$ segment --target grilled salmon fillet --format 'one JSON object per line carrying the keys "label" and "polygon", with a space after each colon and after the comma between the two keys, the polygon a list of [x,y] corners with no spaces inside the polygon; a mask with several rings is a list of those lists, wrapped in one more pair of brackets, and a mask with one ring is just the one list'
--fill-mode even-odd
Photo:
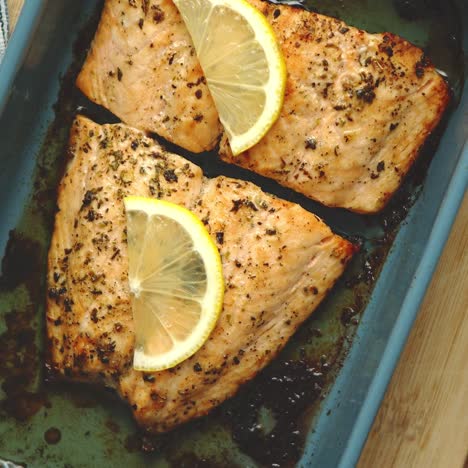
{"label": "grilled salmon fillet", "polygon": [[[220,151],[222,159],[268,177],[328,206],[345,208],[362,213],[374,213],[383,208],[410,168],[426,138],[438,123],[449,100],[448,87],[421,50],[393,34],[370,34],[335,19],[286,5],[275,5],[259,0],[248,1],[263,12],[275,31],[285,58],[288,76],[284,105],[278,121],[257,145],[237,157],[232,155],[225,135],[222,139]],[[99,28],[77,84],[90,99],[108,108],[126,122],[139,128],[152,131],[189,150],[199,151],[213,148],[222,131],[189,36],[174,4],[169,0],[106,0]]]}
{"label": "grilled salmon fillet", "polygon": [[[48,261],[47,331],[49,343],[49,365],[60,377],[98,383],[114,388],[131,407],[139,424],[151,431],[162,432],[204,414],[235,393],[241,384],[249,380],[275,357],[301,323],[311,314],[341,274],[355,249],[351,243],[336,235],[319,219],[299,206],[267,194],[251,183],[223,177],[206,179],[199,167],[176,155],[167,152],[141,132],[121,124],[100,126],[83,117],[77,117],[71,132],[70,150],[71,160],[59,187],[58,208]],[[128,282],[128,265],[123,198],[129,194],[160,198],[180,204],[191,210],[201,219],[220,250],[226,287],[222,313],[209,339],[196,354],[173,369],[155,373],[145,373],[133,370],[134,333]]]}

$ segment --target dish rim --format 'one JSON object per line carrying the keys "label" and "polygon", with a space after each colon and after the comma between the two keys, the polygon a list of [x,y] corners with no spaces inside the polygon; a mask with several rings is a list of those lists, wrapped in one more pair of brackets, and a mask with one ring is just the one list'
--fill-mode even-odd
{"label": "dish rim", "polygon": [[[388,339],[378,366],[369,386],[368,391],[356,418],[353,428],[344,448],[338,467],[343,468],[354,466],[358,461],[376,415],[412,329],[423,299],[436,268],[445,245],[447,241],[460,206],[463,200],[468,184],[468,140],[465,140],[459,159],[449,184],[446,190],[422,256],[404,299],[400,312]],[[465,93],[468,90],[465,85]]]}
{"label": "dish rim", "polygon": [[[427,242],[415,273],[403,301],[400,312],[391,332],[379,363],[357,416],[350,435],[343,450],[338,467],[343,468],[354,466],[358,460],[380,405],[416,318],[421,304],[442,252],[449,236],[459,208],[463,200],[468,184],[468,140],[465,140],[458,162],[443,197]],[[25,2],[12,35],[0,66],[0,115],[2,114],[9,97],[14,79],[27,53],[47,0],[37,0],[33,2]],[[464,93],[468,92],[468,86],[466,82]]]}

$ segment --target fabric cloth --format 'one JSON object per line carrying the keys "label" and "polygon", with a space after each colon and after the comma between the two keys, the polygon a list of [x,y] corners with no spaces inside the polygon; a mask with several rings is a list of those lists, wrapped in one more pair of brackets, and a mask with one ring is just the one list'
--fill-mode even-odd
{"label": "fabric cloth", "polygon": [[9,30],[9,26],[7,4],[7,0],[0,0],[0,61],[1,61],[5,52],[8,38]]}

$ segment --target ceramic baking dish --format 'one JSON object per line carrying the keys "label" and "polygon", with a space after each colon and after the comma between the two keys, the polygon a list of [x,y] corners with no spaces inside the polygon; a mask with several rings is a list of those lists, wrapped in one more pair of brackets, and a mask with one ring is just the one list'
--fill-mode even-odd
{"label": "ceramic baking dish", "polygon": [[[45,262],[55,206],[55,191],[66,156],[67,133],[74,114],[79,110],[102,122],[116,119],[92,106],[72,85],[96,26],[101,2],[30,0],[25,4],[0,69],[0,248],[3,257],[0,287],[0,351],[4,364],[0,366],[0,381],[9,383],[0,389],[0,457],[29,467],[144,466],[285,466],[290,465],[327,467],[354,466],[406,340],[464,194],[468,178],[468,89],[465,80],[468,44],[468,9],[463,0],[432,11],[433,17],[407,2],[379,0],[371,7],[363,1],[313,3],[320,11],[335,15],[367,30],[391,30],[423,46],[428,44],[437,66],[449,73],[454,93],[452,109],[402,190],[382,216],[365,217],[325,208],[255,175],[221,164],[212,157],[194,158],[210,175],[223,172],[252,180],[271,192],[295,201],[323,217],[337,231],[363,244],[360,254],[328,300],[304,326],[275,364],[214,415],[152,443],[141,438],[126,408],[111,396],[66,385],[44,385],[42,321],[44,293]],[[270,438],[268,444],[246,423],[250,421],[242,412],[244,404],[264,404],[251,398],[257,391],[274,406],[276,396],[267,395],[268,382],[273,382],[276,373],[287,373],[294,385],[277,387],[288,398],[297,392],[300,411],[279,409],[278,424],[285,421],[283,446]],[[307,382],[300,374],[307,359],[327,375]],[[264,426],[275,425],[275,417],[258,410]],[[432,35],[447,41],[441,52]],[[452,33],[439,29],[444,22],[452,24]],[[439,18],[437,32],[433,28],[435,15]],[[289,432],[296,430],[300,435],[294,440]],[[264,454],[255,449],[256,440]]]}

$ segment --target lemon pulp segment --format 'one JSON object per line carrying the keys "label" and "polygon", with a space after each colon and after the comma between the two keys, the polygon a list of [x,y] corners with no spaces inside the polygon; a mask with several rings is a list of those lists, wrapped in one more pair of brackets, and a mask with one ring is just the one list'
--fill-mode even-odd
{"label": "lemon pulp segment", "polygon": [[175,204],[160,200],[140,197],[126,197],[125,202],[127,217],[127,237],[129,268],[129,286],[131,292],[135,337],[134,369],[151,371],[162,370],[176,365],[196,352],[205,342],[215,325],[222,307],[224,286],[220,256],[216,246],[203,225],[191,212]]}
{"label": "lemon pulp segment", "polygon": [[286,78],[286,68],[282,54],[271,26],[260,12],[244,0],[174,0],[191,35],[199,59],[221,120],[227,134],[233,154],[238,154],[256,144],[274,124],[280,113],[284,97]]}

